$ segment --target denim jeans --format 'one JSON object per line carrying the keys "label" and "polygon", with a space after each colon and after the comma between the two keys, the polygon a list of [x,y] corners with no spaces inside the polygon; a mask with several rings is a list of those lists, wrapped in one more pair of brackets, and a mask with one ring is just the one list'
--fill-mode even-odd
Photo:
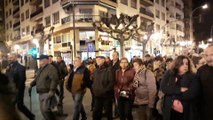
{"label": "denim jeans", "polygon": [[73,116],[73,120],[79,120],[80,114],[82,115],[82,120],[85,120],[86,118],[86,113],[84,109],[84,107],[82,103],[84,95],[84,93],[76,93],[71,96],[73,96],[74,104]]}

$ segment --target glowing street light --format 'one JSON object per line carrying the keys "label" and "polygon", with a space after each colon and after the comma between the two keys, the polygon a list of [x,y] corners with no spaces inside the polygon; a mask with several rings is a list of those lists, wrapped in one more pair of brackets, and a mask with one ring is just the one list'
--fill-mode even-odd
{"label": "glowing street light", "polygon": [[193,22],[192,20],[194,12],[199,9],[202,8],[203,9],[207,9],[209,7],[207,6],[209,5],[205,4],[201,6],[196,7],[198,8],[193,9],[190,15],[190,41],[192,41],[193,32],[192,28],[193,30],[192,26],[193,27],[192,21]]}
{"label": "glowing street light", "polygon": [[20,49],[20,46],[18,45],[14,45],[14,49],[16,50]]}

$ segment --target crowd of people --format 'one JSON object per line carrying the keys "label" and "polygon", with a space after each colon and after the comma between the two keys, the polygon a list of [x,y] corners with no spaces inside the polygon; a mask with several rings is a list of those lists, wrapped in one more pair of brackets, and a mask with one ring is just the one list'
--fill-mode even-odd
{"label": "crowd of people", "polygon": [[[116,118],[120,118],[120,120],[132,120],[136,117],[132,113],[133,107],[136,111],[137,118],[141,120],[213,120],[213,116],[211,113],[211,108],[213,108],[213,95],[210,90],[213,86],[213,45],[211,45],[205,49],[204,53],[198,56],[190,55],[180,55],[174,58],[168,57],[145,55],[144,58],[137,57],[133,57],[131,61],[124,57],[119,59],[119,54],[116,50],[112,54],[112,59],[109,57],[100,55],[93,59],[89,58],[86,62],[79,57],[75,57],[72,64],[69,65],[69,71],[61,56],[58,56],[56,62],[53,61],[53,55],[40,55],[39,60],[40,68],[36,71],[35,78],[30,85],[29,94],[31,94],[32,87],[36,86],[36,90],[39,96],[40,110],[45,120],[54,120],[55,118],[51,108],[57,107],[59,115],[66,115],[63,111],[63,100],[65,96],[64,93],[64,87],[72,94],[73,102],[73,115],[71,119],[76,120],[84,120],[89,119],[84,108],[83,101],[87,88],[89,89],[92,97],[91,110],[93,112],[92,119],[95,120],[100,120],[104,117],[110,120]],[[0,91],[1,98],[0,107],[0,119],[3,120],[7,114],[9,110],[15,114],[9,115],[7,120],[19,120],[20,118],[16,110],[15,106],[31,120],[35,120],[35,115],[28,110],[23,101],[24,95],[26,76],[24,67],[17,62],[17,58],[15,54],[9,54],[9,65],[7,66],[5,74],[1,72]],[[3,104],[7,102],[7,106]]]}

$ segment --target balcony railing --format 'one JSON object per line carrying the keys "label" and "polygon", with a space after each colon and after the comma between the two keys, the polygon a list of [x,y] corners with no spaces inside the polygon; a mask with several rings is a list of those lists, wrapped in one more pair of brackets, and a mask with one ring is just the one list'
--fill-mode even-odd
{"label": "balcony railing", "polygon": [[[100,16],[98,15],[75,15],[75,22],[92,22],[100,20]],[[61,24],[65,24],[73,21],[73,20],[72,16],[68,16],[66,17],[61,19]]]}
{"label": "balcony railing", "polygon": [[13,0],[13,5],[19,5],[19,0]]}
{"label": "balcony railing", "polygon": [[38,9],[31,13],[30,17],[31,19],[41,13],[43,13],[43,9],[44,8],[40,7]]}
{"label": "balcony railing", "polygon": [[42,0],[30,0],[30,5],[38,5],[42,4]]}
{"label": "balcony railing", "polygon": [[[81,1],[77,0],[61,0],[61,4],[60,2],[61,6],[63,6],[64,9],[66,7],[73,4],[74,2],[74,4],[83,5],[90,5],[99,4],[100,0],[95,0],[89,1],[91,0],[87,1],[89,0],[79,0]],[[113,1],[115,0],[111,0]]]}
{"label": "balcony railing", "polygon": [[19,34],[18,34],[14,36],[13,40],[20,40],[21,39],[21,35]]}
{"label": "balcony railing", "polygon": [[14,9],[13,14],[14,15],[20,10],[19,6],[18,8]]}
{"label": "balcony railing", "polygon": [[140,4],[142,4],[146,6],[152,6],[154,4],[154,0],[140,0]]}
{"label": "balcony railing", "polygon": [[149,12],[145,9],[144,8],[140,8],[140,13],[144,14],[150,17],[154,18],[154,14],[150,12]]}
{"label": "balcony railing", "polygon": [[14,30],[16,27],[20,26],[20,21],[17,22],[16,21],[13,25]]}

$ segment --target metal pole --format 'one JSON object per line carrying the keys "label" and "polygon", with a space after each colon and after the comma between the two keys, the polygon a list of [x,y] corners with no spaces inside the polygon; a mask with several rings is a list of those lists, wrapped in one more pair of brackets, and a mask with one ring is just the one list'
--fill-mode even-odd
{"label": "metal pole", "polygon": [[72,5],[73,7],[73,17],[72,15],[73,19],[73,39],[74,45],[73,46],[74,48],[72,52],[74,53],[74,57],[76,57],[76,41],[75,28],[75,5],[74,0]]}
{"label": "metal pole", "polygon": [[213,42],[213,24],[211,27],[211,36],[210,37],[212,40]]}

